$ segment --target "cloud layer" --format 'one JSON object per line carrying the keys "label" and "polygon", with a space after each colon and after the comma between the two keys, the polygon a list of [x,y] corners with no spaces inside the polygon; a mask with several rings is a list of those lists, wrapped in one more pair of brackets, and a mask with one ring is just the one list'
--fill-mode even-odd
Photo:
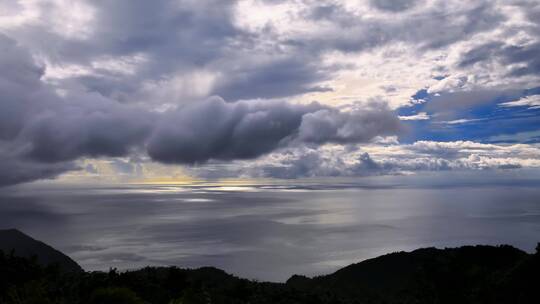
{"label": "cloud layer", "polygon": [[121,103],[94,92],[75,90],[60,95],[40,80],[43,75],[43,69],[36,65],[28,52],[14,41],[6,37],[0,37],[0,47],[5,55],[0,62],[0,69],[10,72],[1,74],[0,83],[3,93],[1,107],[4,118],[1,122],[1,184],[10,184],[55,176],[63,171],[76,168],[69,162],[80,158],[117,157],[148,153],[152,160],[168,163],[204,163],[212,159],[227,160],[254,158],[286,145],[307,143],[320,144],[329,142],[352,143],[365,142],[378,135],[397,133],[401,127],[397,118],[384,104],[373,104],[361,110],[344,112],[334,108],[316,103],[304,105],[277,101],[250,101],[227,103],[222,98],[216,97],[186,104],[180,107],[158,112],[129,104]]}
{"label": "cloud layer", "polygon": [[419,141],[412,144],[400,144],[396,142],[392,142],[381,145],[375,142],[367,145],[346,147],[329,144],[318,147],[312,147],[290,148],[270,154],[248,164],[244,162],[238,162],[217,170],[210,168],[199,168],[194,170],[193,174],[203,177],[234,177],[242,174],[247,177],[286,178],[304,178],[346,176],[352,177],[382,175],[408,175],[416,172],[431,171],[466,171],[470,170],[491,172],[495,175],[498,170],[507,170],[525,168],[540,168],[540,147],[523,144],[506,145],[484,144],[467,141],[445,142]]}
{"label": "cloud layer", "polygon": [[[237,169],[216,174],[287,177],[386,174],[427,170],[535,167],[537,156],[503,157],[496,151],[536,149],[540,120],[538,101],[540,94],[540,5],[534,0],[461,1],[417,0],[314,1],[310,0],[183,1],[112,1],[21,0],[0,2],[0,165],[0,186],[55,176],[80,167],[96,168],[88,161],[105,159],[135,167],[154,162],[192,166],[201,172],[218,165]],[[427,143],[441,146],[471,142],[484,145],[488,153],[462,155],[458,158],[424,153],[416,148]],[[398,145],[375,144],[390,153],[398,148],[409,152],[387,157],[369,150],[375,138],[399,134]]]}

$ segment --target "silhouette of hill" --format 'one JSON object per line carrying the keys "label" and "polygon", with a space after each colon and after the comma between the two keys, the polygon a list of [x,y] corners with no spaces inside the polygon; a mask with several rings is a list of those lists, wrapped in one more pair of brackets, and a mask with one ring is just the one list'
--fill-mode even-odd
{"label": "silhouette of hill", "polygon": [[3,230],[0,230],[0,249],[6,253],[13,251],[14,255],[29,258],[36,256],[38,263],[45,266],[51,264],[58,264],[61,269],[65,271],[74,271],[79,272],[83,270],[78,264],[65,254],[42,242],[36,240],[16,229],[7,229]]}
{"label": "silhouette of hill", "polygon": [[428,248],[420,249],[410,252],[402,252],[392,253],[345,267],[329,275],[317,277],[311,280],[304,278],[299,285],[298,277],[287,282],[305,290],[312,289],[324,290],[352,298],[368,298],[377,303],[411,303],[420,298],[429,298],[432,303],[477,303],[490,296],[481,292],[489,292],[489,286],[496,283],[501,274],[510,273],[519,262],[525,260],[529,255],[521,250],[508,246],[463,246],[465,247],[444,249]]}
{"label": "silhouette of hill", "polygon": [[226,303],[339,303],[513,303],[538,303],[537,291],[540,281],[540,253],[530,254],[509,246],[468,246],[442,249],[430,248],[419,249],[411,252],[396,252],[347,266],[331,274],[312,278],[294,274],[286,283],[257,282],[236,277],[216,268],[182,269],[175,267],[147,267],[139,270],[120,272],[113,269],[108,272],[61,272],[58,267],[44,267],[35,260],[0,252],[0,303],[88,303],[92,304],[153,303],[173,304]]}

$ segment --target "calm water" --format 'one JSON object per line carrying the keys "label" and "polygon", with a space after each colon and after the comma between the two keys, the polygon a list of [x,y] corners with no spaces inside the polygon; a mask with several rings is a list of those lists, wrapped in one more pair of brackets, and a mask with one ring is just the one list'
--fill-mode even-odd
{"label": "calm water", "polygon": [[88,270],[99,270],[111,267],[126,269],[149,265],[176,265],[187,267],[211,265],[245,277],[263,280],[283,281],[295,273],[310,275],[327,273],[345,265],[389,252],[428,246],[454,246],[466,244],[493,244],[508,243],[531,252],[540,238],[540,190],[536,187],[499,186],[428,188],[332,186],[310,185],[299,187],[280,185],[228,186],[202,184],[189,186],[151,185],[137,185],[113,187],[54,187],[50,186],[7,188],[0,190],[0,228],[16,227],[36,238],[44,241],[68,254]]}

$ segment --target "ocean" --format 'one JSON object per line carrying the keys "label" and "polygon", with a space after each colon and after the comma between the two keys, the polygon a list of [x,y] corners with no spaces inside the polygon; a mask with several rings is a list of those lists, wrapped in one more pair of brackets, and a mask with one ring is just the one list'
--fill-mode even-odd
{"label": "ocean", "polygon": [[291,185],[286,182],[169,184],[63,185],[29,185],[0,189],[0,228],[16,228],[66,253],[87,270],[133,269],[149,265],[176,265],[180,267],[214,266],[246,278],[268,281],[284,281],[293,274],[316,275],[330,273],[346,265],[391,252],[426,247],[448,247],[472,244],[508,244],[532,252],[540,238],[540,189],[534,185],[419,186],[408,186],[387,184],[374,186],[354,183],[308,182]]}

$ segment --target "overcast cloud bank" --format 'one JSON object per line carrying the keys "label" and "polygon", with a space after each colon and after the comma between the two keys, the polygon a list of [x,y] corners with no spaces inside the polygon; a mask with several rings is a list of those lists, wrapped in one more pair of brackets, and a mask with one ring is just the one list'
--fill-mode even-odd
{"label": "overcast cloud bank", "polygon": [[[142,174],[150,171],[154,163],[187,165],[186,170],[197,176],[261,176],[268,177],[355,176],[408,173],[427,170],[515,169],[538,166],[540,70],[540,3],[526,0],[472,1],[407,0],[325,1],[189,1],[0,1],[0,186],[54,177],[75,169],[96,176],[104,172],[98,163],[104,162],[118,174]],[[383,138],[394,138],[392,143],[379,141]]]}

